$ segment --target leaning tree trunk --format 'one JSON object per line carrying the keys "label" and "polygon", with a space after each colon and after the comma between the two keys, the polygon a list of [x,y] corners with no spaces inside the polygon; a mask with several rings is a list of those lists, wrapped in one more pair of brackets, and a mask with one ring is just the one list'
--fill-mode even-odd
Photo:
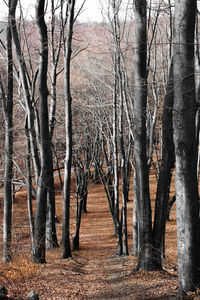
{"label": "leaning tree trunk", "polygon": [[197,151],[198,147],[195,132],[195,121],[197,106],[195,91],[194,66],[194,35],[196,11],[196,0],[177,0],[175,7],[175,17],[174,58],[174,80],[175,84],[174,93],[174,135],[175,147],[176,169],[176,200],[177,222],[178,258],[179,293],[183,294],[194,289],[200,282],[200,231],[199,208],[198,186],[197,177]]}
{"label": "leaning tree trunk", "polygon": [[72,154],[72,112],[71,105],[72,99],[71,95],[70,78],[70,68],[72,47],[73,27],[74,22],[74,18],[75,0],[68,0],[67,4],[69,12],[68,26],[66,43],[65,64],[64,69],[65,67],[65,115],[66,121],[65,119],[66,137],[66,146],[65,169],[64,181],[63,204],[63,221],[62,236],[62,240],[63,258],[67,258],[71,257],[70,234],[69,224],[70,218],[70,192],[71,176]]}
{"label": "leaning tree trunk", "polygon": [[3,108],[5,123],[5,162],[4,185],[4,219],[3,242],[3,261],[8,262],[11,258],[11,231],[12,209],[12,171],[13,163],[12,159],[13,149],[13,120],[12,122],[13,114],[13,73],[12,50],[12,42],[10,18],[10,0],[9,3],[9,11],[7,31],[7,96],[5,94],[2,82],[0,82],[2,95]]}
{"label": "leaning tree trunk", "polygon": [[146,15],[146,0],[134,0],[135,8],[135,38],[134,63],[135,61],[134,76],[135,95],[134,104],[134,122],[135,126],[134,135],[134,155],[135,161],[136,183],[137,210],[138,226],[138,262],[137,269],[146,270],[152,269],[152,232],[151,209],[149,189],[149,176],[147,163],[146,146],[146,114],[147,92],[147,78],[146,80],[147,72],[146,63],[147,53],[146,46],[147,48]]}
{"label": "leaning tree trunk", "polygon": [[153,231],[153,237],[154,255],[155,263],[158,269],[162,269],[162,265],[161,261],[162,255],[162,245],[164,240],[165,232],[166,218],[167,210],[167,206],[169,199],[170,184],[171,182],[172,170],[174,166],[174,159],[175,161],[174,153],[173,130],[173,111],[174,95],[173,64],[173,57],[172,59],[169,72],[167,85],[166,92],[164,100],[163,108],[162,127],[162,159],[157,188],[157,192],[156,196],[155,207],[154,226]]}

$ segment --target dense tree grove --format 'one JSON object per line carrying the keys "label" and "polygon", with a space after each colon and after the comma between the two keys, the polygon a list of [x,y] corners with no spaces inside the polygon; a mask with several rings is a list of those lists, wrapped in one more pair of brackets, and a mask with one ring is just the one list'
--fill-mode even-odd
{"label": "dense tree grove", "polygon": [[[79,10],[75,0],[51,0],[47,7],[47,0],[35,0],[35,17],[26,20],[19,0],[8,0],[7,5],[7,19],[0,22],[0,96],[2,104],[1,113],[4,118],[0,156],[1,164],[1,180],[4,191],[3,247],[3,261],[6,263],[12,260],[12,206],[16,185],[27,187],[27,198],[32,259],[38,263],[46,263],[45,251],[59,246],[56,230],[56,222],[54,172],[58,171],[63,194],[62,238],[62,258],[66,259],[73,256],[73,250],[79,249],[82,213],[87,213],[88,188],[90,184],[103,184],[113,222],[113,232],[116,238],[116,255],[127,255],[131,252],[136,255],[138,261],[136,269],[141,271],[162,270],[162,260],[165,256],[165,227],[171,205],[176,200],[179,296],[196,289],[200,283],[200,231],[198,182],[199,174],[199,58],[199,15],[197,0],[131,0],[127,1],[115,0],[107,0],[102,9],[103,23],[80,24],[79,14],[84,5],[84,0]],[[76,232],[71,241],[70,222],[70,208],[72,175],[75,181],[76,191]],[[133,218],[133,243],[131,251],[127,233],[127,203],[130,199],[134,201]],[[157,182],[156,198],[151,200],[149,180],[150,172],[155,175]],[[170,188],[173,169],[176,177],[175,196],[170,200]],[[129,198],[130,182],[134,177],[134,199]],[[36,197],[36,209],[33,215],[32,197]],[[155,207],[153,212],[151,202],[155,200]],[[60,172],[64,168],[64,177]],[[20,16],[16,12],[19,7]]]}

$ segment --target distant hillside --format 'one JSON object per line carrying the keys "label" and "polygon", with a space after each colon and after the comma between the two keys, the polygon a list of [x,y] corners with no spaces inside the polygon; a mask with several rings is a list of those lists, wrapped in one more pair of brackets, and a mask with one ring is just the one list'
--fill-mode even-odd
{"label": "distant hillside", "polygon": [[0,21],[0,38],[1,40],[3,36],[4,38],[6,33],[7,22],[3,21]]}

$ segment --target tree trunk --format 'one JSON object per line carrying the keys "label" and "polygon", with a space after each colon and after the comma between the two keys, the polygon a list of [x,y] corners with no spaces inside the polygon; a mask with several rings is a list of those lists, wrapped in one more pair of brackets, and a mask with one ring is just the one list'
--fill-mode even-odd
{"label": "tree trunk", "polygon": [[122,228],[119,215],[119,169],[118,171],[119,166],[118,155],[119,155],[118,146],[118,95],[119,86],[118,69],[118,60],[119,54],[117,50],[118,50],[117,41],[120,37],[119,38],[118,25],[118,21],[117,16],[119,7],[117,1],[113,0],[112,2],[113,18],[113,25],[112,23],[113,31],[114,47],[113,52],[114,50],[113,59],[113,74],[114,78],[113,97],[113,134],[112,138],[113,146],[113,169],[114,173],[113,177],[114,193],[114,210],[113,208],[116,229],[116,233],[118,246],[117,254],[122,256]]}
{"label": "tree trunk", "polygon": [[[51,143],[49,135],[49,125],[48,106],[47,97],[48,99],[47,79],[48,57],[48,46],[47,27],[44,18],[44,8],[45,0],[38,0],[36,8],[36,15],[37,23],[39,31],[40,39],[40,55],[39,78],[39,87],[40,109],[40,134],[41,156],[41,172],[38,183],[36,215],[35,224],[34,246],[34,250],[33,257],[34,261],[41,263],[45,263],[45,249],[46,227],[46,215],[47,197],[47,193],[53,194],[54,200],[49,201],[49,205],[55,205],[54,187],[53,172],[53,166],[51,148]],[[51,216],[53,222],[55,223],[55,210],[50,206],[53,212]]]}
{"label": "tree trunk", "polygon": [[12,211],[12,174],[13,162],[12,158],[13,152],[13,120],[12,122],[13,116],[13,72],[12,49],[12,37],[11,33],[10,12],[10,0],[9,3],[9,11],[7,31],[7,95],[5,95],[3,85],[0,77],[0,82],[2,94],[3,109],[5,122],[5,161],[4,184],[4,218],[3,241],[3,261],[8,262],[11,258],[11,233]]}
{"label": "tree trunk", "polygon": [[20,41],[19,36],[17,29],[16,21],[15,16],[17,4],[18,0],[11,0],[11,4],[10,13],[12,36],[15,47],[15,52],[19,67],[20,78],[24,95],[24,97],[26,105],[26,110],[28,117],[28,128],[30,132],[31,148],[35,171],[35,177],[36,183],[41,169],[39,156],[38,151],[35,127],[34,126],[34,111],[33,106],[31,100],[27,78],[27,71],[25,62],[21,49]]}
{"label": "tree trunk", "polygon": [[32,203],[32,185],[31,166],[31,149],[29,132],[28,127],[28,122],[27,117],[25,123],[25,128],[26,140],[27,148],[26,153],[27,151],[26,158],[27,176],[27,182],[28,186],[27,190],[27,202],[29,221],[30,232],[31,246],[32,252],[33,254],[34,244],[34,221]]}
{"label": "tree trunk", "polygon": [[[82,211],[83,213],[87,213],[87,206],[88,192],[88,187],[87,187],[83,196],[83,204]],[[86,184],[88,185],[88,181]]]}
{"label": "tree trunk", "polygon": [[134,169],[133,187],[133,216],[132,220],[133,224],[133,242],[132,255],[138,255],[138,226],[137,209],[137,203],[136,186],[136,176],[135,167]]}
{"label": "tree trunk", "polygon": [[67,4],[69,13],[68,26],[67,34],[68,34],[66,41],[65,66],[65,115],[66,121],[65,119],[66,137],[66,146],[65,169],[64,181],[63,204],[63,221],[62,236],[63,258],[67,258],[71,257],[70,234],[69,222],[70,220],[70,192],[71,176],[72,154],[72,115],[71,102],[72,102],[70,82],[70,68],[71,60],[72,44],[73,30],[74,18],[75,0],[68,0]]}
{"label": "tree trunk", "polygon": [[[124,144],[124,140],[123,133],[124,135],[123,120],[124,120],[123,115],[123,102],[122,81],[122,76],[120,76],[120,91],[121,95],[120,98],[119,119],[119,136],[120,146],[121,166],[122,187],[122,217],[121,221],[122,225],[122,229],[123,249],[123,253],[124,255],[128,255],[128,247],[127,228],[127,212],[128,192],[129,187],[128,180],[129,180],[127,175],[126,166],[126,157]],[[120,63],[118,64],[119,68],[120,68]],[[119,69],[119,76],[121,72]]]}
{"label": "tree trunk", "polygon": [[117,134],[117,92],[116,90],[117,86],[116,77],[117,79],[116,66],[116,58],[114,58],[114,69],[115,67],[114,76],[114,83],[113,104],[113,135],[112,139],[113,143],[113,157],[114,163],[113,167],[114,173],[113,183],[114,189],[113,188],[114,194],[114,207],[113,211],[114,215],[116,229],[116,233],[118,246],[117,254],[122,256],[122,233],[121,226],[119,218],[119,181],[118,160],[118,155]]}
{"label": "tree trunk", "polygon": [[157,188],[157,192],[156,196],[155,207],[154,226],[153,231],[153,239],[154,253],[155,263],[158,269],[162,269],[161,256],[162,258],[162,241],[164,241],[164,237],[166,221],[167,205],[169,201],[169,194],[171,181],[172,171],[174,164],[175,157],[174,154],[173,129],[173,120],[172,122],[173,112],[174,95],[173,90],[174,90],[173,69],[173,57],[172,59],[169,72],[165,98],[164,99],[163,109],[162,128],[162,159]]}
{"label": "tree trunk", "polygon": [[[51,93],[49,113],[49,134],[50,146],[52,150],[51,153],[51,158],[52,156],[53,148],[52,142],[55,124],[56,103],[57,97],[57,91],[56,87],[57,81],[57,70],[60,54],[61,47],[62,41],[61,34],[60,32],[58,48],[55,47],[55,13],[56,9],[53,0],[51,0],[51,12],[50,35],[50,43],[51,65]],[[46,226],[46,249],[50,249],[58,247],[58,243],[56,234],[55,217],[56,213],[55,204],[55,192],[53,188],[48,191],[47,213]],[[54,178],[52,173],[50,186],[54,188]],[[51,167],[53,173],[53,160],[52,165]]]}
{"label": "tree trunk", "polygon": [[[53,161],[51,167],[49,164],[50,172],[49,183],[49,187],[47,197],[47,210],[46,229],[46,248],[49,249],[55,248],[58,247],[58,243],[57,238],[55,220],[56,213],[55,204],[55,191],[54,186],[53,167]],[[52,151],[51,153],[51,161],[52,159]],[[49,146],[50,148],[51,146],[51,141]]]}
{"label": "tree trunk", "polygon": [[200,231],[199,208],[198,186],[197,177],[197,151],[198,147],[195,132],[195,121],[197,106],[195,91],[194,66],[194,35],[196,11],[196,0],[177,0],[175,7],[175,17],[174,58],[174,80],[175,84],[174,93],[174,129],[175,147],[176,169],[176,200],[177,222],[178,258],[179,295],[194,289],[200,282]]}
{"label": "tree trunk", "polygon": [[[76,216],[76,230],[75,234],[73,238],[73,250],[78,250],[79,248],[79,235],[81,222],[82,210],[83,206],[84,196],[80,194],[79,196],[77,191],[77,200],[76,211],[77,209]],[[80,202],[78,206],[78,199],[80,196]]]}
{"label": "tree trunk", "polygon": [[[116,140],[116,150],[117,148],[117,139],[119,139],[119,143],[120,165],[122,181],[122,202],[121,221],[121,225],[120,223],[121,228],[120,232],[123,246],[123,251],[122,251],[124,255],[128,255],[128,250],[127,227],[127,212],[128,190],[128,181],[126,169],[126,159],[124,141],[124,91],[122,71],[121,60],[121,56],[122,52],[120,43],[121,39],[120,24],[119,15],[120,1],[113,1],[113,11],[114,15],[113,28],[113,36],[115,44],[114,65],[115,63],[114,70],[115,70],[114,74],[116,78],[115,82],[116,88],[115,95],[119,97],[119,104],[115,103],[115,113],[116,115],[113,121],[117,123],[118,118],[118,133],[115,128],[116,134],[115,138]],[[118,152],[116,154],[118,157]],[[119,109],[116,108],[119,107]]]}
{"label": "tree trunk", "polygon": [[146,270],[151,270],[153,266],[152,265],[152,232],[151,209],[149,190],[149,171],[147,166],[146,143],[146,114],[147,92],[147,79],[146,81],[147,72],[146,63],[147,55],[146,44],[147,46],[146,27],[146,0],[134,0],[135,8],[135,44],[134,59],[135,63],[134,76],[135,91],[134,110],[135,127],[134,134],[134,155],[135,161],[136,183],[137,206],[138,228],[138,262],[137,269]]}

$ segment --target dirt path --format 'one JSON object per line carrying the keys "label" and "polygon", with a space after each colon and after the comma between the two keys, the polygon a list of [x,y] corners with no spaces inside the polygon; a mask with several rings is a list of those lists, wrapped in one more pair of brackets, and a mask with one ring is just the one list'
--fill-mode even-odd
{"label": "dirt path", "polygon": [[[47,252],[47,263],[43,266],[34,264],[30,260],[30,250],[28,236],[28,218],[26,214],[26,193],[22,191],[17,194],[15,206],[15,261],[8,266],[0,265],[3,271],[0,274],[0,285],[6,285],[12,295],[22,296],[31,290],[36,290],[39,294],[41,300],[46,299],[50,300],[85,299],[172,299],[177,290],[177,279],[174,273],[164,272],[138,273],[134,272],[136,265],[136,258],[131,256],[123,257],[119,257],[115,255],[117,247],[115,238],[113,235],[113,225],[104,191],[101,185],[91,185],[89,192],[88,203],[88,213],[83,215],[81,227],[80,244],[80,250],[73,252],[73,258],[69,260],[61,260],[61,248],[52,250]],[[128,222],[129,252],[131,253],[131,235],[132,201],[128,202]],[[71,208],[71,231],[73,235],[75,228],[75,224],[74,220],[75,212],[75,197],[72,195]],[[61,195],[58,193],[56,197],[57,209],[57,213],[60,221],[62,217],[61,204]],[[61,220],[57,227],[58,239],[61,240]],[[175,233],[169,230],[168,235]],[[168,263],[165,268],[170,268]]]}

